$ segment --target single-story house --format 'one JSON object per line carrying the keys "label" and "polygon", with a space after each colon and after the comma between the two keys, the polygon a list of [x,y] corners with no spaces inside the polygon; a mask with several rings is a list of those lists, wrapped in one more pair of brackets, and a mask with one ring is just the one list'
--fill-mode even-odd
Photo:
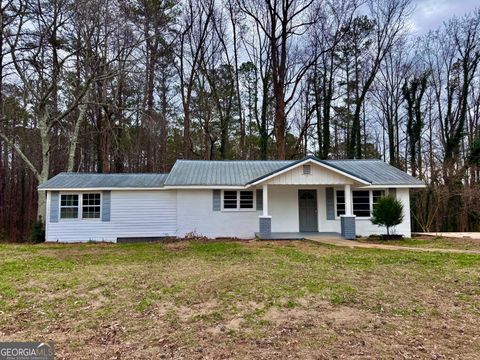
{"label": "single-story house", "polygon": [[275,238],[279,234],[326,233],[337,233],[347,239],[374,234],[384,233],[385,229],[372,224],[370,220],[372,209],[379,198],[388,194],[393,195],[403,203],[405,215],[402,223],[396,227],[397,233],[411,237],[409,189],[425,186],[423,182],[380,160],[321,160],[311,156],[297,161],[215,161],[177,160],[169,174],[138,174],[60,173],[39,186],[39,190],[46,191],[47,197],[46,226],[46,240],[53,242],[70,242],[99,241],[120,242],[132,239],[151,239],[167,237],[185,237],[192,234],[212,238],[228,237],[250,239],[256,236],[266,239]]}

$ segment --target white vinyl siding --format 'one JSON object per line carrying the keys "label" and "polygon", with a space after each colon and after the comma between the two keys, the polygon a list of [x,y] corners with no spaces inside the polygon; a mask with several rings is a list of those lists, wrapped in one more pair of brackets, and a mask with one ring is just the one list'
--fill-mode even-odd
{"label": "white vinyl siding", "polygon": [[[111,191],[111,218],[108,222],[83,220],[77,221],[65,221],[61,219],[58,223],[47,222],[46,241],[75,242],[98,241],[106,241],[115,242],[118,237],[151,237],[176,236],[177,225],[176,208],[176,190],[160,191],[149,191],[138,190],[134,191]],[[49,213],[50,201],[50,196],[47,196],[47,210]]]}
{"label": "white vinyl siding", "polygon": [[[211,190],[194,189],[186,189],[184,190],[177,190],[177,219],[178,229],[177,236],[183,237],[189,234],[194,234],[211,238],[224,237],[228,237],[244,239],[251,239],[255,237],[255,232],[258,232],[259,226],[259,216],[263,213],[255,208],[244,211],[230,210],[232,211],[214,211],[211,204],[212,200],[212,194]],[[222,199],[222,209],[223,207],[223,197]]]}
{"label": "white vinyl siding", "polygon": [[[111,221],[68,221],[50,222],[50,214],[51,192],[47,197],[47,222],[46,235],[47,241],[75,242],[96,241],[115,241],[119,237],[150,237],[173,236],[183,237],[192,233],[210,238],[225,237],[252,239],[259,228],[259,217],[263,213],[257,210],[241,211],[214,211],[212,207],[212,191],[207,189],[187,189],[183,190],[139,190],[111,191]],[[320,232],[340,232],[340,219],[326,220],[326,186],[303,185],[305,186],[269,186],[268,197],[268,205],[269,213],[272,217],[272,232],[299,232],[298,189],[316,189],[318,198],[318,223]],[[397,188],[397,197],[404,205],[404,221],[396,227],[396,232],[407,237],[411,236],[410,219],[409,188]],[[369,218],[356,218],[356,235],[364,236],[387,233],[385,228],[372,224]],[[382,188],[370,191],[384,191]]]}

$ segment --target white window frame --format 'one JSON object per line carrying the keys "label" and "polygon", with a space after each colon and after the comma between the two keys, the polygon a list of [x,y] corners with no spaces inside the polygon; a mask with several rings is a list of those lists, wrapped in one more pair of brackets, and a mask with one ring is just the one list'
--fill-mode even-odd
{"label": "white window frame", "polygon": [[[370,216],[357,216],[357,219],[371,219],[371,215],[373,210],[373,191],[383,191],[383,196],[387,196],[387,189],[369,189],[355,188],[357,189],[352,189],[350,193],[351,195],[351,203],[352,207],[351,211],[353,216],[353,191],[369,191]],[[340,220],[340,216],[337,216],[337,191],[344,191],[344,189],[340,188],[335,188],[334,195],[334,202],[335,218]]]}
{"label": "white window frame", "polygon": [[[59,221],[102,221],[102,214],[103,196],[102,192],[94,191],[89,191],[83,193],[73,192],[75,193],[69,192],[62,192],[59,194],[58,215]],[[83,194],[100,194],[100,218],[83,218]],[[61,211],[62,207],[61,202],[62,195],[77,195],[79,199],[78,204],[78,214],[77,218],[61,218]]]}
{"label": "white window frame", "polygon": [[[97,221],[102,219],[102,192],[84,192],[86,193],[82,193],[81,199],[82,197],[81,206],[81,210],[80,219],[90,221],[90,220]],[[97,218],[83,218],[83,206],[84,208],[83,199],[83,195],[85,195],[86,194],[99,194],[100,196],[100,204],[97,206],[93,206],[94,207],[99,207],[99,217]],[[91,206],[89,206],[89,207],[93,207]]]}
{"label": "white window frame", "polygon": [[[336,219],[340,219],[340,216],[337,215],[337,191],[343,191],[344,193],[344,199],[345,197],[345,193],[344,189],[336,188],[338,189],[334,189],[334,203],[335,217]],[[346,198],[344,203],[345,207],[345,213],[346,211]]]}
{"label": "white window frame", "polygon": [[[221,193],[221,210],[224,212],[250,212],[257,211],[256,206],[256,190],[242,189],[240,190],[222,190]],[[224,195],[225,191],[229,191],[236,192],[237,194],[237,207],[235,208],[224,208]],[[253,197],[252,208],[240,208],[240,192],[244,192],[242,191],[247,191],[252,192]]]}

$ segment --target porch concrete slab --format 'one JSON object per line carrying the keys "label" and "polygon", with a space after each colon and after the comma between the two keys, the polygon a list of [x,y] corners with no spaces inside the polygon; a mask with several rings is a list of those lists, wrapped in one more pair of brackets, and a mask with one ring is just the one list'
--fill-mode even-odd
{"label": "porch concrete slab", "polygon": [[339,238],[321,237],[313,236],[306,238],[306,239],[322,244],[344,247],[357,248],[377,249],[388,250],[395,250],[425,252],[453,253],[470,254],[476,254],[480,255],[480,251],[474,250],[444,249],[434,248],[422,248],[412,247],[393,245],[389,245],[369,243],[364,243],[353,240],[346,240]]}
{"label": "porch concrete slab", "polygon": [[[313,237],[317,238],[321,238],[325,237],[326,238],[341,239],[341,235],[339,233],[331,232],[272,232],[270,237],[264,240],[298,240],[309,239]],[[261,239],[260,233],[255,233],[255,236]]]}

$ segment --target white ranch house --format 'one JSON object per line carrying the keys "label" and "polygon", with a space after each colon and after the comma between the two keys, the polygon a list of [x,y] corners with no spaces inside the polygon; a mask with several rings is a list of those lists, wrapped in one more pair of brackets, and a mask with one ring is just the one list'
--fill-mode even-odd
{"label": "white ranch house", "polygon": [[396,232],[407,237],[411,235],[409,189],[425,186],[423,182],[380,160],[321,160],[314,157],[307,157],[298,161],[208,161],[178,160],[169,174],[107,174],[61,173],[39,186],[47,195],[46,240],[52,242],[76,242],[97,241],[120,242],[187,236],[193,234],[214,238],[233,238],[250,239],[256,236],[265,239],[290,238],[301,238],[309,234],[336,233],[348,239],[375,234],[385,233],[385,229],[372,224],[370,220],[372,208],[381,196],[392,194],[404,204],[404,221],[396,227]]}

